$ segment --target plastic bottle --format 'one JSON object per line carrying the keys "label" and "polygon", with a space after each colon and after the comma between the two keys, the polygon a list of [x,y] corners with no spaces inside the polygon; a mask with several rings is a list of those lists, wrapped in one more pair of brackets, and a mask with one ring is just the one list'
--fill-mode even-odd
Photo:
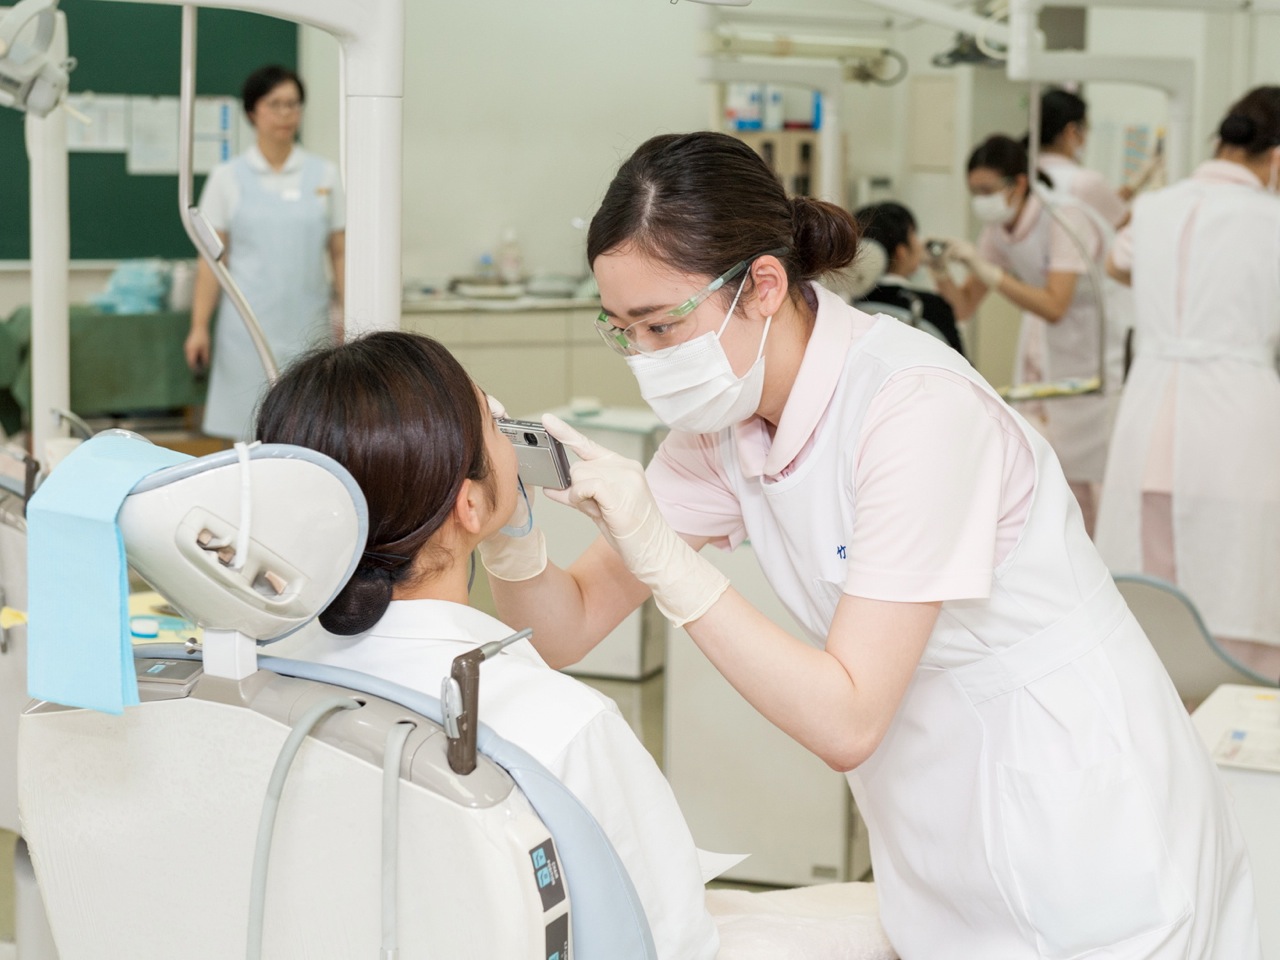
{"label": "plastic bottle", "polygon": [[477,272],[477,279],[483,283],[495,283],[497,280],[497,273],[493,257],[490,253],[486,252],[479,257]]}
{"label": "plastic bottle", "polygon": [[506,284],[513,284],[521,282],[524,277],[524,268],[522,256],[514,228],[508,228],[504,231],[498,255],[497,268],[499,279]]}

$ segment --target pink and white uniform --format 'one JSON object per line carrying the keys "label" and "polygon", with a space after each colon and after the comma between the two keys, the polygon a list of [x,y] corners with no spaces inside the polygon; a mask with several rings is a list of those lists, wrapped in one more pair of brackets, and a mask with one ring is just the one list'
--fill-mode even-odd
{"label": "pink and white uniform", "polygon": [[807,289],[817,317],[795,384],[774,435],[757,417],[715,435],[670,434],[649,469],[650,484],[666,517],[680,533],[727,546],[749,538],[772,587],[817,647],[824,645],[838,601],[845,594],[892,601],[942,601],[941,616],[898,711],[877,751],[848,778],[870,832],[884,927],[903,958],[1178,960],[1260,957],[1252,884],[1243,845],[1218,777],[1170,681],[1085,533],[1078,508],[1049,446],[952,349],[894,320],[866,316],[816,284]]}
{"label": "pink and white uniform", "polygon": [[[1242,165],[1218,160],[1203,163],[1189,180],[1137,199],[1131,224],[1117,239],[1111,260],[1132,273],[1137,312],[1135,360],[1120,403],[1098,526],[1098,548],[1113,571],[1150,571],[1177,581],[1197,605],[1213,634],[1268,646],[1270,669],[1280,670],[1280,594],[1274,581],[1280,562],[1280,380],[1275,363],[1280,336],[1280,200]],[[1148,510],[1148,522],[1140,519],[1146,503],[1166,497],[1164,524]]]}
{"label": "pink and white uniform", "polygon": [[[1067,231],[1074,233],[1101,271],[1110,229],[1092,209],[1066,196],[1055,194],[1055,210],[1067,226],[1055,221],[1038,194],[1029,197],[1011,231],[998,223],[985,227],[977,243],[981,254],[1025,283],[1044,288],[1052,271],[1078,275],[1074,296],[1065,314],[1054,324],[1029,311],[1023,311],[1013,382],[1032,383],[1098,376],[1101,345],[1097,296],[1088,276],[1090,265]],[[1025,416],[1045,435],[1061,463],[1068,481],[1076,485],[1102,482],[1115,400],[1101,393],[1021,405]]]}

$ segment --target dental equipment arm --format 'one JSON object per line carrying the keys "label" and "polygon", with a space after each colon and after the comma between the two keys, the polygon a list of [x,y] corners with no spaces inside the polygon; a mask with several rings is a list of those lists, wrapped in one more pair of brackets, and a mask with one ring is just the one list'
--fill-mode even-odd
{"label": "dental equipment arm", "polygon": [[[33,116],[45,117],[61,103],[69,82],[69,73],[75,66],[74,58],[61,58],[52,50],[56,31],[57,0],[22,0],[0,17],[0,105],[24,111]],[[23,42],[19,38],[34,20],[36,24],[34,43]]]}
{"label": "dental equipment arm", "polygon": [[231,300],[244,324],[264,369],[268,383],[274,383],[279,374],[278,366],[256,315],[222,260],[226,248],[221,238],[194,203],[194,135],[197,10],[195,6],[183,5],[182,14],[179,163],[179,208],[184,230],[217,280],[224,294]]}
{"label": "dental equipment arm", "polygon": [[461,775],[470,774],[476,767],[476,741],[479,723],[479,684],[481,664],[515,642],[530,637],[534,631],[526,628],[501,640],[483,644],[453,659],[450,676],[442,680],[441,696],[444,724],[448,740],[447,757],[451,770]]}

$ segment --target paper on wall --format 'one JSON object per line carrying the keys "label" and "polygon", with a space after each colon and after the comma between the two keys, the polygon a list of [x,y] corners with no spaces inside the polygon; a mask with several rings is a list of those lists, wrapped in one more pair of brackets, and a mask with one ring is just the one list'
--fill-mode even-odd
{"label": "paper on wall", "polygon": [[92,93],[70,94],[65,100],[69,108],[87,118],[87,123],[73,115],[67,119],[67,148],[73,152],[126,152],[129,142],[129,98],[117,95],[99,95]]}
{"label": "paper on wall", "polygon": [[[172,175],[178,173],[179,135],[179,100],[174,97],[132,97],[130,107],[130,138],[126,168],[131,175]],[[232,97],[203,97],[196,100],[194,121],[193,156],[196,173],[207,174],[219,163],[232,159],[238,153],[241,126],[238,120],[238,101]]]}

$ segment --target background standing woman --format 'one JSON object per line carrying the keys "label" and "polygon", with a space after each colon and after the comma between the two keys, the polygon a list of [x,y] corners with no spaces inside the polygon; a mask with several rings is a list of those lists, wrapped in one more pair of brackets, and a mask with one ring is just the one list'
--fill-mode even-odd
{"label": "background standing woman", "polygon": [[[543,422],[578,452],[570,490],[550,495],[591,515],[603,534],[567,571],[548,563],[540,534],[489,537],[480,548],[504,622],[534,628],[539,650],[553,666],[576,662],[648,595],[761,714],[847,776],[870,835],[883,926],[901,957],[1024,960],[1094,956],[1132,960],[1260,957],[1249,865],[1219,779],[1170,681],[1089,540],[1053,452],[952,348],[894,319],[864,315],[813,279],[853,261],[856,229],[847,211],[805,198],[791,198],[751,148],[723,134],[654,137],[622,165],[588,231],[588,258],[601,290],[600,334],[629,364],[649,405],[673,429],[647,470],[587,440],[551,416]],[[696,551],[709,543],[730,547],[748,538],[771,586],[805,633],[796,638],[768,620]]]}
{"label": "background standing woman", "polygon": [[[214,169],[206,182],[199,207],[225,244],[229,269],[256,315],[281,369],[295,356],[340,334],[340,324],[330,321],[332,300],[340,312],[345,261],[345,203],[336,166],[296,145],[306,91],[296,72],[270,65],[252,73],[243,86],[243,107],[257,134],[257,142],[237,158]],[[265,372],[234,304],[222,298],[213,270],[201,259],[194,288],[191,329],[185,345],[186,362],[196,371],[211,367],[203,430],[210,435],[236,440],[252,437],[252,413],[266,385]],[[218,317],[211,347],[210,325],[216,307]]]}
{"label": "background standing woman", "polygon": [[[956,294],[958,316],[969,318],[992,289],[1023,310],[1013,382],[1032,383],[1098,376],[1101,324],[1096,291],[1088,276],[1091,259],[1100,273],[1104,262],[1108,227],[1085,205],[1067,198],[1054,198],[1058,220],[1047,209],[1044,201],[1029,185],[1027,151],[1011,138],[995,135],[975,148],[968,162],[968,183],[974,215],[985,224],[977,245],[954,241],[948,255],[968,268],[970,275]],[[1095,394],[1023,404],[1019,409],[1050,441],[1084,516],[1086,530],[1092,532],[1096,513],[1096,487],[1103,479],[1114,402],[1110,396]]]}
{"label": "background standing woman", "polygon": [[1128,218],[1127,202],[1133,194],[1126,188],[1121,191],[1113,190],[1099,173],[1082,165],[1088,131],[1087,104],[1080,96],[1062,89],[1050,89],[1041,96],[1041,107],[1039,167],[1052,179],[1054,189],[1087,204],[1095,210],[1114,228],[1119,228]]}
{"label": "background standing woman", "polygon": [[1143,571],[1179,584],[1197,604],[1211,632],[1242,660],[1270,677],[1280,677],[1280,596],[1275,579],[1280,567],[1280,382],[1275,365],[1280,334],[1280,124],[1280,86],[1256,88],[1234,105],[1220,125],[1217,157],[1201,165],[1189,179],[1136,201],[1133,221],[1117,240],[1109,264],[1115,276],[1133,285],[1137,307],[1136,356],[1120,404],[1099,521],[1097,545],[1114,571]]}

